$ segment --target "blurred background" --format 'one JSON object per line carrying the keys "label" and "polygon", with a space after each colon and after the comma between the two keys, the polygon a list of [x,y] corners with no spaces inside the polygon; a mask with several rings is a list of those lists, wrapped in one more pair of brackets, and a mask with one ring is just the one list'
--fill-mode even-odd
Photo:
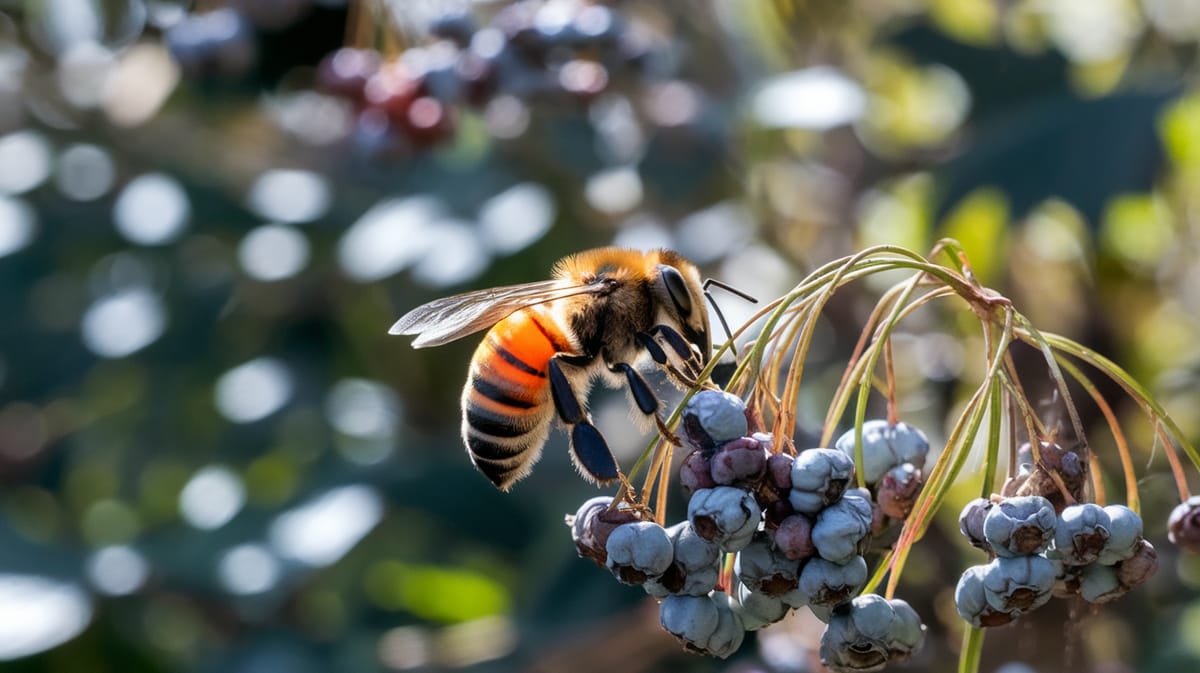
{"label": "blurred background", "polygon": [[[1013,298],[1040,329],[1065,333],[1122,363],[1167,406],[1194,443],[1200,436],[1200,4],[1191,0],[609,0],[476,0],[0,0],[0,670],[22,672],[625,671],[813,672],[820,626],[804,614],[751,637],[728,662],[687,655],[659,628],[653,601],[576,555],[562,517],[598,492],[575,476],[558,432],[532,476],[503,495],[472,469],[458,439],[458,396],[475,339],[419,352],[386,331],[399,314],[427,300],[467,289],[542,279],[559,256],[602,244],[678,248],[710,274],[766,301],[781,294],[817,265],[875,243],[925,250],[942,235],[963,241],[979,279]],[[1062,601],[988,637],[982,671],[1174,671],[1200,668],[1200,562],[1179,555],[1165,539],[1165,515],[1178,499],[1160,449],[1128,403],[1106,388],[1136,447],[1148,536],[1161,553],[1157,578],[1101,610]],[[903,418],[941,442],[978,371],[979,332],[949,304],[910,320],[895,344]],[[955,507],[914,551],[900,588],[929,624],[929,642],[910,670],[955,671],[961,625],[951,604],[955,576],[983,556],[958,538]],[[838,294],[810,354],[798,436],[815,435],[864,317],[889,278]],[[622,394],[599,390],[591,398],[597,422],[627,467],[645,445]],[[1103,464],[1118,475],[1112,444],[1095,409],[1080,403]],[[739,325],[753,307],[721,294],[726,318]],[[1031,368],[1030,390],[1045,389],[1044,372]],[[1109,501],[1121,501],[1123,484],[1109,478]]]}

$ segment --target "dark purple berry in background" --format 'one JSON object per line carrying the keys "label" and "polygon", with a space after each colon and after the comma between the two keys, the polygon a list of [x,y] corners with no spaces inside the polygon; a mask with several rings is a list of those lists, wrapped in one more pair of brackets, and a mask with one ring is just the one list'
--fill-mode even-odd
{"label": "dark purple berry in background", "polygon": [[992,550],[984,535],[984,521],[993,504],[990,500],[983,498],[976,498],[968,503],[961,512],[959,518],[959,525],[960,531],[969,542],[973,546],[990,553]]}
{"label": "dark purple berry in background", "polygon": [[770,454],[767,463],[767,484],[784,494],[792,488],[791,472],[794,461],[794,457],[786,453]]}
{"label": "dark purple berry in background", "polygon": [[691,498],[694,493],[701,489],[710,489],[717,485],[712,476],[711,461],[707,454],[699,450],[693,450],[684,460],[681,465],[679,474],[680,484],[686,497]]}
{"label": "dark purple berry in background", "polygon": [[804,514],[794,514],[784,519],[779,525],[775,532],[775,545],[787,558],[799,561],[810,557],[816,552],[812,540],[812,520]]}
{"label": "dark purple berry in background", "polygon": [[905,519],[911,511],[924,484],[924,478],[921,472],[910,463],[904,463],[889,470],[881,479],[876,497],[876,501],[883,514],[894,519]]}
{"label": "dark purple berry in background", "polygon": [[1200,553],[1200,496],[1192,496],[1185,502],[1175,507],[1168,518],[1168,539],[1185,551]]}
{"label": "dark purple berry in background", "polygon": [[641,520],[638,511],[622,507],[610,509],[612,498],[608,496],[598,496],[583,503],[575,515],[567,517],[567,523],[572,527],[572,537],[579,555],[585,558],[590,558],[601,566],[607,566],[607,542],[613,530],[623,524]]}
{"label": "dark purple berry in background", "polygon": [[767,448],[759,441],[753,437],[740,437],[722,445],[710,458],[712,478],[717,484],[727,485],[750,486],[761,480],[765,472],[767,464]]}
{"label": "dark purple berry in background", "polygon": [[1116,566],[1117,576],[1119,581],[1123,587],[1131,588],[1145,582],[1156,573],[1158,566],[1158,557],[1157,552],[1151,543],[1143,539],[1137,545],[1133,555]]}

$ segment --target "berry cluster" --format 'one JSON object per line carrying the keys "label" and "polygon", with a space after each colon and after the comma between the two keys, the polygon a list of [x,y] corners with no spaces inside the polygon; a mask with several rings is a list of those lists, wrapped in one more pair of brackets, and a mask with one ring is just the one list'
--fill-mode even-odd
{"label": "berry cluster", "polygon": [[968,568],[958,582],[955,595],[957,609],[962,618],[978,628],[1005,624],[1047,603],[1053,596],[1068,597],[1077,595],[1092,603],[1107,603],[1147,580],[1157,570],[1157,555],[1153,546],[1142,537],[1142,519],[1125,505],[1100,506],[1092,503],[1070,504],[1057,511],[1051,501],[1037,494],[988,500],[980,498],[968,503],[960,515],[960,529],[971,544],[994,555],[990,563]]}
{"label": "berry cluster", "polygon": [[[914,610],[902,601],[858,595],[869,577],[863,553],[871,534],[886,516],[875,506],[871,490],[851,487],[855,472],[853,432],[834,449],[812,448],[793,456],[775,450],[772,435],[751,431],[744,402],[735,395],[707,389],[691,397],[681,416],[685,445],[692,449],[681,465],[680,481],[688,500],[688,519],[665,529],[637,509],[606,497],[588,500],[570,521],[578,553],[608,567],[620,582],[638,585],[660,601],[661,626],[680,640],[687,649],[726,658],[739,648],[745,633],[781,620],[791,609],[806,606],[828,625],[821,647],[822,660],[834,671],[878,670],[885,662],[905,659],[922,644],[924,628]],[[873,422],[864,437],[864,453],[879,470],[879,489],[896,466],[906,465],[916,476],[929,446],[923,435],[908,426]]]}
{"label": "berry cluster", "polygon": [[318,67],[318,88],[349,101],[357,112],[359,133],[371,136],[387,136],[420,149],[446,139],[455,131],[457,106],[480,108],[502,95],[521,100],[590,101],[609,87],[611,77],[641,68],[650,46],[611,9],[601,5],[556,1],[526,0],[503,7],[483,28],[477,25],[474,16],[466,12],[443,15],[429,26],[430,41],[387,59],[375,49],[346,47],[329,54]]}

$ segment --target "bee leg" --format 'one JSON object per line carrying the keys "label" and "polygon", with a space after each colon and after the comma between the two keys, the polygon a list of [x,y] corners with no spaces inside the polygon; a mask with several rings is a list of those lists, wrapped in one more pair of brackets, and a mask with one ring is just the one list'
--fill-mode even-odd
{"label": "bee leg", "polygon": [[562,368],[562,363],[579,366],[587,364],[591,359],[576,356],[558,355],[551,358],[548,367],[548,374],[553,402],[560,419],[570,427],[571,449],[576,465],[592,479],[603,484],[618,477],[619,472],[615,459],[603,437],[587,416]]}
{"label": "bee leg", "polygon": [[668,357],[662,347],[655,341],[651,335],[645,332],[639,332],[635,334],[635,338],[640,345],[649,353],[652,358],[658,365],[663,366],[668,365]]}
{"label": "bee leg", "polygon": [[689,385],[696,385],[696,376],[699,370],[697,354],[693,351],[688,341],[676,330],[669,326],[660,324],[650,329],[651,334],[661,335],[681,359],[687,370],[686,374],[676,371],[671,367],[672,372]]}
{"label": "bee leg", "polygon": [[624,373],[635,402],[642,413],[654,418],[657,428],[662,436],[673,443],[678,444],[680,443],[674,434],[658,414],[659,401],[642,375],[628,363],[617,363],[608,365],[609,369],[615,373]]}

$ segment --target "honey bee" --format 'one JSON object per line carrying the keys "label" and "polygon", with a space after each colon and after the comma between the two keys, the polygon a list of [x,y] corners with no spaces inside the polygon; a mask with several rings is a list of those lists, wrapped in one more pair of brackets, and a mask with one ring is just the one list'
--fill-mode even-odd
{"label": "honey bee", "polygon": [[677,385],[689,384],[712,355],[705,291],[697,268],[678,253],[665,249],[644,252],[607,246],[567,256],[556,263],[550,280],[479,290],[431,301],[402,316],[388,332],[415,336],[414,348],[440,345],[490,327],[474,353],[462,397],[462,436],[471,461],[495,486],[505,491],[530,472],[540,456],[555,415],[569,430],[572,461],[585,479],[604,485],[620,475],[616,461],[586,408],[586,396],[594,379],[600,378],[613,387],[627,386],[639,411],[665,427],[658,413],[659,401],[634,364],[648,354]]}

